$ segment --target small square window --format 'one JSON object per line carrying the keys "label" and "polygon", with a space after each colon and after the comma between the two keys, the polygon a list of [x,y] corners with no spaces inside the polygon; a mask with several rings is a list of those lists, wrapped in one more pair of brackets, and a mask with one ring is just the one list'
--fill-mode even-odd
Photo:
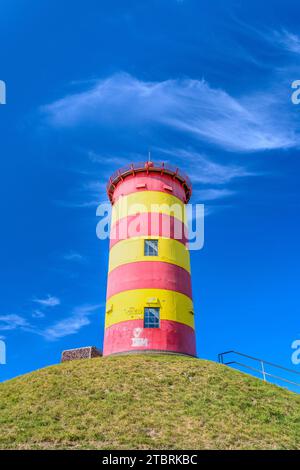
{"label": "small square window", "polygon": [[144,243],[144,256],[158,256],[158,240],[145,240]]}
{"label": "small square window", "polygon": [[146,307],[144,310],[144,328],[159,328],[160,326],[160,308],[152,308]]}

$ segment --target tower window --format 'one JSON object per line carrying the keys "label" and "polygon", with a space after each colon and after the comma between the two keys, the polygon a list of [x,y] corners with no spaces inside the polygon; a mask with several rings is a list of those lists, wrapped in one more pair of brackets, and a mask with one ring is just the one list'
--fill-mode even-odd
{"label": "tower window", "polygon": [[159,328],[160,326],[160,308],[152,308],[146,307],[144,310],[144,328]]}
{"label": "tower window", "polygon": [[144,256],[158,256],[158,240],[145,240],[144,243]]}

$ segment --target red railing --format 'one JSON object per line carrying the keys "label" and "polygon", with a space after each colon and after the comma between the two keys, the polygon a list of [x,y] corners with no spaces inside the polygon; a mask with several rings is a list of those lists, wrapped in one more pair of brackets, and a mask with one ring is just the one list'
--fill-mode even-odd
{"label": "red railing", "polygon": [[112,195],[116,185],[119,181],[123,180],[126,176],[140,172],[155,172],[163,174],[167,174],[175,178],[181,183],[185,190],[186,194],[186,202],[188,202],[191,196],[192,190],[192,186],[190,178],[177,167],[169,164],[165,165],[165,163],[143,162],[136,162],[127,165],[119,169],[112,174],[107,185],[107,192],[111,201],[112,199]]}

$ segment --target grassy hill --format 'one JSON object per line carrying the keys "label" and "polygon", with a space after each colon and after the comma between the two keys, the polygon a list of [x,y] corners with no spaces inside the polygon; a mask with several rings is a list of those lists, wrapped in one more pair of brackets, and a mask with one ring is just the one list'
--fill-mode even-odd
{"label": "grassy hill", "polygon": [[300,396],[212,362],[183,357],[169,356],[121,356],[72,362],[47,368],[0,384],[0,449],[59,449],[63,448],[106,449],[300,449]]}

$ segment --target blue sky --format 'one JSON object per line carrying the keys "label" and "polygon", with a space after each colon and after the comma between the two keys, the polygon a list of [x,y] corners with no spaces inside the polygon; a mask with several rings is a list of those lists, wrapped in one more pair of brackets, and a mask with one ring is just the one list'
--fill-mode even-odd
{"label": "blue sky", "polygon": [[278,0],[242,2],[230,0],[147,0],[73,1],[3,0],[0,7],[0,78],[7,84],[7,105],[0,106],[1,190],[1,273],[0,334],[7,344],[7,365],[0,367],[0,379],[6,379],[59,361],[62,349],[94,344],[101,347],[103,335],[108,243],[96,238],[96,204],[106,200],[105,184],[110,173],[128,161],[146,159],[149,147],[155,160],[173,162],[189,173],[194,185],[193,203],[204,202],[207,209],[204,250],[192,253],[193,288],[196,314],[198,356],[214,360],[219,352],[232,348],[291,367],[291,343],[299,337],[299,274],[300,269],[299,182],[300,108],[291,103],[291,82],[300,78],[300,2]]}

